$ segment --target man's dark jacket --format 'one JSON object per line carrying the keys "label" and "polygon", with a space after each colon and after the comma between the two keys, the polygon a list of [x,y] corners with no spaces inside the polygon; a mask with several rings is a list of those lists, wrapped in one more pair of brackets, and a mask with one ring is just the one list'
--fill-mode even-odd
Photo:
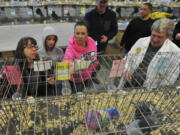
{"label": "man's dark jacket", "polygon": [[88,35],[94,39],[97,43],[98,52],[105,51],[107,44],[108,40],[106,43],[100,43],[101,37],[102,35],[106,35],[108,38],[109,41],[111,39],[117,34],[118,28],[116,14],[111,10],[107,8],[105,13],[100,15],[97,11],[97,7],[86,13],[84,19],[87,21],[88,25]]}

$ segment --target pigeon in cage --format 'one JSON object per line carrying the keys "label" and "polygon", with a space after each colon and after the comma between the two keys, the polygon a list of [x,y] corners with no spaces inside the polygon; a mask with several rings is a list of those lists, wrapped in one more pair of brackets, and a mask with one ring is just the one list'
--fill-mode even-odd
{"label": "pigeon in cage", "polygon": [[126,126],[126,131],[128,135],[142,135],[144,133],[149,133],[157,128],[160,124],[156,115],[155,115],[150,107],[150,105],[146,102],[141,102],[138,104],[136,104],[135,116],[135,120],[133,122]]}
{"label": "pigeon in cage", "polygon": [[142,135],[144,133],[148,134],[149,133],[157,128],[159,124],[158,120],[156,116],[151,115],[149,116],[145,116],[145,118],[140,120],[140,119],[134,121],[128,125],[127,124],[126,129],[127,135]]}
{"label": "pigeon in cage", "polygon": [[136,119],[141,119],[145,116],[151,115],[152,113],[152,109],[150,108],[149,103],[145,102],[140,102],[137,106],[136,104],[135,118]]}
{"label": "pigeon in cage", "polygon": [[60,18],[56,13],[55,11],[52,11],[51,17],[52,15],[53,20],[57,20],[57,22]]}

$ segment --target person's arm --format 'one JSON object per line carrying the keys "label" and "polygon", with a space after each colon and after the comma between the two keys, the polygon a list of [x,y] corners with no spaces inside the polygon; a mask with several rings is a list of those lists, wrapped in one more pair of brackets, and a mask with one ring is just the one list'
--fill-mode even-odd
{"label": "person's arm", "polygon": [[132,28],[131,24],[132,26],[132,20],[128,25],[125,31],[124,32],[123,36],[121,40],[120,45],[123,46],[126,42],[128,39],[131,32],[131,26]]}
{"label": "person's arm", "polygon": [[89,16],[87,12],[83,18],[83,19],[87,24],[88,22],[88,16]]}
{"label": "person's arm", "polygon": [[92,14],[91,16],[90,12],[87,12],[83,18],[83,19],[86,23],[88,27],[88,36],[91,32],[92,34],[91,30],[91,26],[90,23]]}
{"label": "person's arm", "polygon": [[106,40],[110,40],[117,34],[118,30],[117,18],[115,13],[113,14],[111,15],[113,15],[112,19],[111,23],[112,21],[111,28],[111,29],[107,36],[109,38]]}
{"label": "person's arm", "polygon": [[125,73],[125,79],[130,82],[132,79],[132,75],[131,77],[132,71],[134,71],[135,70],[133,64],[134,66],[134,62],[135,64],[138,56],[139,57],[140,56],[136,55],[136,50],[139,46],[140,44],[141,46],[142,42],[141,37],[140,39],[136,41],[134,45],[133,45],[131,49],[128,53],[124,59],[125,61],[126,59],[125,71],[124,69]]}
{"label": "person's arm", "polygon": [[[180,21],[175,25],[175,26],[173,34],[173,39],[176,40],[180,40]],[[178,33],[179,35],[177,35]]]}
{"label": "person's arm", "polygon": [[73,48],[67,47],[64,57],[62,61],[65,62],[70,62],[71,72],[72,75],[74,72],[74,57],[72,49]]}
{"label": "person's arm", "polygon": [[58,50],[58,54],[60,58],[59,62],[60,61],[62,60],[64,56],[64,52],[62,48],[58,46],[57,48]]}

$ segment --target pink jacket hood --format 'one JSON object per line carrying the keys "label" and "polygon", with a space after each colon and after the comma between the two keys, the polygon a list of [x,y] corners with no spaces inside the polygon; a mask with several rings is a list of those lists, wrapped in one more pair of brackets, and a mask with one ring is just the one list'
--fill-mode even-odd
{"label": "pink jacket hood", "polygon": [[[73,35],[69,40],[69,44],[66,50],[65,55],[63,61],[70,61],[71,63],[71,68],[73,68],[74,63],[74,59],[84,60],[88,60],[86,58],[86,56],[89,57],[92,63],[87,69],[81,70],[81,75],[77,75],[76,73],[75,77],[73,73],[73,76],[74,80],[75,78],[75,82],[81,82],[86,80],[90,78],[92,74],[93,69],[98,65],[98,62],[96,61],[97,57],[97,47],[95,42],[91,37],[87,37],[87,46],[85,47],[83,47],[77,44]],[[73,80],[71,75],[71,81]]]}
{"label": "pink jacket hood", "polygon": [[75,40],[75,38],[74,36],[70,37],[69,42],[69,46],[67,47],[72,46],[74,49],[75,51],[76,49],[77,53],[80,53],[80,55],[84,52],[88,52],[88,50],[93,50],[91,49],[95,50],[96,47],[94,45],[94,41],[91,37],[87,37],[87,42],[86,40],[87,44],[87,47],[86,48],[79,45],[78,44]]}

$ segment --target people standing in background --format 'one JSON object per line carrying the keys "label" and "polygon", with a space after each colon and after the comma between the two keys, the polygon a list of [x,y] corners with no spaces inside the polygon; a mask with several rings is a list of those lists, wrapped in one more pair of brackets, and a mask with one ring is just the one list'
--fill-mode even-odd
{"label": "people standing in background", "polygon": [[131,48],[134,44],[139,38],[146,37],[151,35],[151,25],[153,24],[153,20],[150,18],[149,17],[149,16],[152,11],[152,5],[149,3],[144,3],[141,9],[140,13],[140,17],[135,18],[130,21],[123,35],[120,45],[123,46],[124,46],[125,52],[125,53],[129,52]]}
{"label": "people standing in background", "polygon": [[180,19],[177,24],[175,26],[173,33],[173,41],[179,48],[180,46]]}
{"label": "people standing in background", "polygon": [[105,52],[107,45],[108,41],[114,37],[117,34],[118,28],[117,22],[116,13],[109,9],[108,6],[108,0],[96,0],[97,6],[97,7],[86,13],[84,18],[86,21],[88,25],[88,35],[93,38],[96,42],[97,46],[97,51],[103,53],[101,54],[105,53]]}
{"label": "people standing in background", "polygon": [[[38,54],[39,54],[41,60],[52,60],[54,66],[56,62],[60,62],[63,58],[64,57],[64,53],[62,49],[59,47],[56,46],[59,45],[58,38],[57,34],[54,28],[50,26],[46,26],[43,30],[42,35],[42,45],[41,49],[38,50]],[[56,83],[57,89],[57,94],[59,95],[63,94],[61,92],[62,88],[62,85],[60,81],[57,81],[57,85]],[[52,67],[53,70],[56,67]]]}

